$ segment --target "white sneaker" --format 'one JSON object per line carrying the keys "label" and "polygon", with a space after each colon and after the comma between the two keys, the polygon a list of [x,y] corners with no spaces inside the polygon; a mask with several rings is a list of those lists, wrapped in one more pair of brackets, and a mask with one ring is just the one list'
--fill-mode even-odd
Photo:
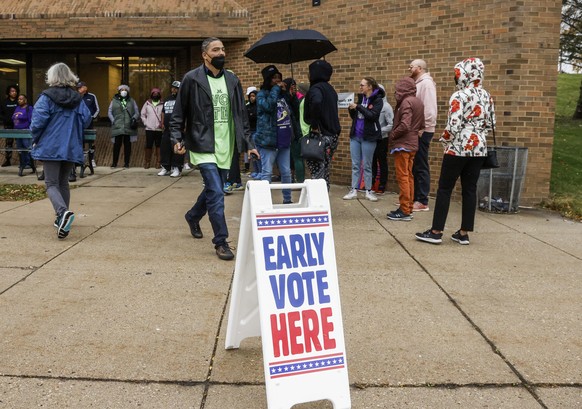
{"label": "white sneaker", "polygon": [[178,167],[173,167],[171,172],[170,177],[179,177],[181,173]]}
{"label": "white sneaker", "polygon": [[343,195],[343,200],[351,200],[357,198],[357,190],[353,188],[351,189],[350,189],[349,193],[344,196]]}
{"label": "white sneaker", "polygon": [[184,170],[191,170],[192,168],[189,163],[185,163],[183,167]]}
{"label": "white sneaker", "polygon": [[370,201],[374,202],[378,201],[378,199],[376,195],[370,190],[367,190],[365,196],[366,199]]}
{"label": "white sneaker", "polygon": [[95,161],[96,160],[92,160],[92,167],[95,168],[97,167],[97,165]]}
{"label": "white sneaker", "polygon": [[162,168],[160,172],[156,175],[161,176],[165,176],[170,174],[170,171],[169,171],[164,168]]}

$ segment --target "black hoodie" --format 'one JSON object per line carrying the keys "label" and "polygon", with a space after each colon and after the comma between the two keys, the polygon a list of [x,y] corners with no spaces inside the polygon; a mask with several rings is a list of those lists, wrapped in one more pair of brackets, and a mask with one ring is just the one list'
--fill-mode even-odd
{"label": "black hoodie", "polygon": [[51,87],[41,92],[52,100],[56,104],[64,108],[71,109],[75,108],[79,105],[82,100],[81,94],[75,90],[69,87]]}
{"label": "black hoodie", "polygon": [[309,67],[310,88],[305,98],[304,113],[304,121],[311,125],[311,129],[317,129],[324,135],[339,135],[341,131],[341,127],[338,112],[338,96],[335,90],[329,83],[333,70],[332,66],[327,61],[321,60],[315,60]]}

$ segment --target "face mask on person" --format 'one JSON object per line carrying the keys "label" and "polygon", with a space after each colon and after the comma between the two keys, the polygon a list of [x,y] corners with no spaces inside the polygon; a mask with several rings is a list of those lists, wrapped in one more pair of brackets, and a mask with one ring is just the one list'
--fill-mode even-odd
{"label": "face mask on person", "polygon": [[224,67],[225,63],[225,56],[216,56],[211,59],[211,65],[217,69],[220,70]]}
{"label": "face mask on person", "polygon": [[123,89],[120,93],[120,94],[122,98],[126,98],[128,94],[128,92],[124,90]]}
{"label": "face mask on person", "polygon": [[158,94],[154,94],[153,96],[152,94],[152,99],[154,102],[158,102],[161,98],[162,97]]}

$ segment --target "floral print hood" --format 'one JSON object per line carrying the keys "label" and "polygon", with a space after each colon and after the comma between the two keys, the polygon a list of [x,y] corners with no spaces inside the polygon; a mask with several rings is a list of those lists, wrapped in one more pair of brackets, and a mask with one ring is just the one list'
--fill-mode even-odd
{"label": "floral print hood", "polygon": [[457,156],[482,157],[487,155],[487,138],[489,131],[494,128],[495,122],[494,104],[489,93],[482,87],[484,68],[482,61],[478,58],[468,58],[456,64],[454,69],[457,91],[453,93],[450,99],[447,123],[444,131],[440,139],[444,146],[445,154]]}
{"label": "floral print hood", "polygon": [[474,88],[481,87],[484,77],[484,66],[482,62],[479,58],[468,58],[456,64],[454,68],[456,85],[458,90],[461,90],[465,88]]}

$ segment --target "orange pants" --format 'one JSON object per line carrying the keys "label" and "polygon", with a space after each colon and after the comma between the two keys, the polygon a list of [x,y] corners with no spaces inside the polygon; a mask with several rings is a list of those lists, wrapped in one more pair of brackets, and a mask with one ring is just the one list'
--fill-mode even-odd
{"label": "orange pants", "polygon": [[416,152],[398,151],[394,153],[394,159],[396,178],[400,192],[399,197],[400,209],[407,214],[412,214],[414,195],[414,177],[412,171],[414,159]]}

